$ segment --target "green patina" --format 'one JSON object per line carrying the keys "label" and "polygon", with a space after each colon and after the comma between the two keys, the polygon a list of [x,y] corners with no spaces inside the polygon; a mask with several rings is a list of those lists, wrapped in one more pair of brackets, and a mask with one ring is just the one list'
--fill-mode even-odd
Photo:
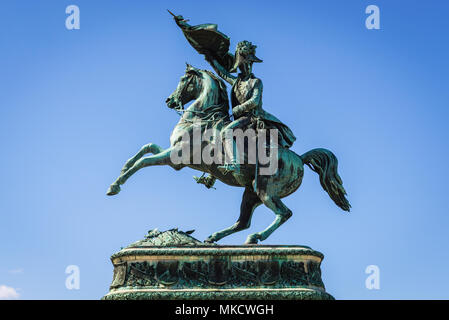
{"label": "green patina", "polygon": [[[342,181],[337,171],[338,161],[334,154],[327,149],[317,148],[300,155],[289,149],[296,138],[288,126],[262,108],[262,81],[253,74],[253,64],[263,62],[255,55],[257,47],[248,41],[240,41],[234,54],[229,52],[229,38],[217,30],[216,24],[189,25],[182,16],[174,16],[175,21],[182,31],[188,41],[198,53],[203,54],[216,73],[187,65],[185,73],[174,92],[166,100],[167,106],[180,112],[181,118],[173,131],[170,140],[171,146],[166,149],[152,143],[146,145],[133,157],[126,162],[120,175],[108,189],[107,195],[115,195],[119,193],[122,185],[139,170],[145,167],[159,165],[166,165],[178,170],[188,167],[201,171],[204,175],[194,179],[208,188],[212,188],[216,180],[235,187],[244,187],[244,191],[239,218],[232,226],[212,234],[205,241],[215,242],[236,232],[247,229],[250,225],[253,212],[259,205],[263,204],[275,213],[275,219],[265,230],[248,235],[246,244],[254,244],[266,239],[278,228],[291,217],[292,211],[280,200],[296,191],[301,186],[304,170],[304,163],[319,175],[321,185],[331,198],[341,209],[349,211],[350,207]],[[237,139],[228,137],[239,129],[257,132],[257,137],[247,139],[270,156],[270,166],[275,163],[275,170],[269,174],[261,173],[267,169],[259,158],[259,153],[238,145]],[[194,147],[194,142],[184,140],[184,136],[195,137],[195,129],[205,133],[206,129],[214,130],[215,134],[209,139],[201,140],[199,149]],[[213,150],[214,159],[228,159],[223,163],[217,160],[209,164],[200,154],[201,150]],[[267,130],[276,130],[275,139],[259,144]],[[231,97],[232,117],[229,113],[229,102],[227,89],[224,80],[231,85]],[[174,155],[188,159],[181,163],[173,161]],[[188,102],[192,102],[188,109],[183,109]],[[256,162],[247,161],[254,157]],[[154,155],[145,157],[149,152]]]}
{"label": "green patina", "polygon": [[[107,192],[111,196],[119,193],[127,180],[142,168],[150,166],[165,165],[178,170],[189,167],[204,173],[194,179],[211,190],[217,180],[231,186],[244,188],[239,217],[232,226],[211,234],[203,243],[191,236],[192,231],[184,232],[174,229],[163,232],[151,230],[145,238],[132,244],[111,256],[114,267],[114,274],[110,291],[103,299],[333,299],[325,290],[321,277],[322,254],[304,246],[261,246],[255,244],[266,239],[293,215],[281,199],[295,192],[301,186],[305,164],[319,175],[320,184],[337,206],[346,211],[351,210],[342,181],[337,171],[338,163],[336,156],[330,150],[318,148],[299,155],[289,149],[296,139],[289,127],[262,107],[262,81],[253,74],[253,64],[263,62],[256,55],[256,46],[247,40],[239,42],[234,53],[229,52],[230,41],[228,37],[217,30],[217,24],[190,25],[182,16],[172,16],[189,43],[198,53],[203,55],[215,73],[188,65],[176,89],[166,100],[167,106],[181,115],[170,137],[170,147],[165,149],[153,143],[145,144],[139,152],[125,163],[118,178],[112,183]],[[275,219],[265,230],[249,235],[244,246],[218,246],[216,242],[234,233],[249,228],[254,210],[262,203],[275,213]],[[229,135],[240,129],[257,133],[254,137],[247,137],[245,144],[239,146],[238,139]],[[214,132],[209,138],[199,140],[199,147],[195,148],[195,130]],[[201,153],[205,150],[213,150],[213,162],[207,162]],[[270,157],[268,165],[261,160],[258,150]],[[267,175],[266,169],[274,163],[276,169]],[[229,100],[226,82],[232,87]],[[268,142],[263,139],[269,132],[270,138]],[[255,147],[256,152],[249,147],[251,142]],[[249,161],[255,155],[256,162]],[[226,159],[222,163],[216,159]],[[181,162],[172,160],[182,158]]]}
{"label": "green patina", "polygon": [[188,233],[174,229],[163,232],[152,230],[146,238],[130,245],[110,257],[114,267],[114,274],[109,293],[103,299],[146,299],[150,300],[165,299],[292,299],[333,299],[325,290],[321,277],[320,265],[323,258],[322,254],[308,247],[296,246],[220,246],[202,243]]}
{"label": "green patina", "polygon": [[150,295],[146,292],[133,291],[131,292],[116,292],[108,294],[101,299],[106,300],[335,300],[332,296],[325,292],[314,290],[301,290],[303,291],[287,292],[270,292],[264,291],[242,292],[219,292],[221,291],[200,293],[192,292],[161,292],[153,293]]}

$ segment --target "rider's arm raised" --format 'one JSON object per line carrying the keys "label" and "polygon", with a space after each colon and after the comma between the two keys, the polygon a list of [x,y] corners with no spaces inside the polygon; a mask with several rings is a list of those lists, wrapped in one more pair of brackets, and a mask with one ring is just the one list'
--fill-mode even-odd
{"label": "rider's arm raised", "polygon": [[205,55],[206,60],[220,77],[231,85],[232,85],[236,82],[237,77],[228,72],[225,68],[214,59],[208,55]]}

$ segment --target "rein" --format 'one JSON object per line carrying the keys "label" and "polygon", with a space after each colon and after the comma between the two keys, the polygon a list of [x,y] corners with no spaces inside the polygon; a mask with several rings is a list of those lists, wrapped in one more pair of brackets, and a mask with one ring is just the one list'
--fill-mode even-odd
{"label": "rein", "polygon": [[[186,113],[205,115],[204,117],[198,117],[200,121],[209,122],[215,122],[220,120],[226,117],[229,117],[229,114],[227,114],[221,110],[226,103],[227,102],[223,102],[219,104],[208,106],[204,111],[190,110],[184,110],[183,106],[182,106],[180,97],[183,95],[186,89],[194,79],[194,74],[189,79],[187,83],[177,95],[177,100],[179,101],[179,105],[173,109],[178,115],[182,117]],[[195,122],[193,120],[183,119],[183,122],[187,122],[191,123]],[[218,118],[218,119],[214,117],[218,114],[222,114],[222,117]]]}
{"label": "rein", "polygon": [[[227,117],[229,117],[229,114],[224,113],[221,109],[225,103],[224,102],[219,104],[210,106],[205,110],[208,110],[213,109],[209,112],[192,110],[186,110],[182,109],[182,110],[177,109],[175,110],[181,117],[186,113],[199,114],[206,115],[203,117],[198,117],[200,121],[209,122],[214,122],[218,121]],[[184,119],[181,121],[186,122],[193,123],[196,121],[194,120]],[[214,116],[221,114],[222,116],[218,118]]]}

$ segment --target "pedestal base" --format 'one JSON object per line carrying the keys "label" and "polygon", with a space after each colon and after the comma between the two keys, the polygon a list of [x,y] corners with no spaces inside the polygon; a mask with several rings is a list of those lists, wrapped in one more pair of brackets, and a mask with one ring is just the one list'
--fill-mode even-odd
{"label": "pedestal base", "polygon": [[113,255],[111,259],[114,266],[114,274],[109,293],[102,299],[151,300],[171,300],[175,299],[204,300],[214,299],[227,300],[311,300],[334,299],[325,290],[321,277],[320,265],[323,258],[323,254],[303,246],[267,246],[263,245],[221,246],[202,243],[183,232],[170,230],[165,232],[151,231],[146,239],[135,243]]}

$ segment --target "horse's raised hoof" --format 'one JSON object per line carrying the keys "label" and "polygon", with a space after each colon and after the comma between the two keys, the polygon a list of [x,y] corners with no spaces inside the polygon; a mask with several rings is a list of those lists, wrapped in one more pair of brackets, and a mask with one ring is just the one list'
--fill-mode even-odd
{"label": "horse's raised hoof", "polygon": [[256,234],[252,234],[248,236],[246,241],[245,244],[257,244],[260,238],[260,235]]}
{"label": "horse's raised hoof", "polygon": [[111,196],[115,195],[119,193],[121,189],[119,185],[117,184],[112,184],[109,188],[106,194],[109,196]]}

